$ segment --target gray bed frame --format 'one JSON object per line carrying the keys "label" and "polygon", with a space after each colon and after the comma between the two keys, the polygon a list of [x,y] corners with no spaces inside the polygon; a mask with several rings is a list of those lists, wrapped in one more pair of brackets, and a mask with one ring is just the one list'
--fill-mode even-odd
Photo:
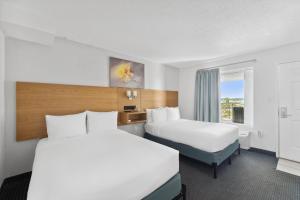
{"label": "gray bed frame", "polygon": [[175,149],[179,151],[181,155],[194,159],[212,166],[213,168],[213,177],[217,179],[217,169],[219,165],[223,162],[228,159],[229,164],[231,164],[231,156],[236,152],[240,153],[240,145],[238,141],[238,140],[228,146],[222,150],[217,152],[212,152],[214,153],[203,151],[185,144],[179,143],[149,134],[150,133],[145,133],[144,138],[148,139],[155,142],[168,146]]}
{"label": "gray bed frame", "polygon": [[178,199],[186,200],[186,187],[185,185],[181,183],[181,177],[179,173],[178,173],[163,185],[157,189],[147,196],[142,199],[143,200],[161,200],[159,199],[166,200],[180,200]]}

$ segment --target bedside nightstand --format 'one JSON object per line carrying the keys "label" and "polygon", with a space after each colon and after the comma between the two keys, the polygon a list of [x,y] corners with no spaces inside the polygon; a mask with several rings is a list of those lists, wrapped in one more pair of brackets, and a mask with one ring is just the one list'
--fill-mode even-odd
{"label": "bedside nightstand", "polygon": [[119,112],[119,120],[118,125],[126,125],[131,124],[142,123],[146,122],[146,112]]}

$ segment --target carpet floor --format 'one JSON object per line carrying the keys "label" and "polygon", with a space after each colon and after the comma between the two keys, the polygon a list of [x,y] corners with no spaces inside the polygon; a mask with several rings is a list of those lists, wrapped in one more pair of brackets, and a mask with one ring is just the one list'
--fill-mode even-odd
{"label": "carpet floor", "polygon": [[[187,200],[300,200],[300,177],[277,171],[276,170],[277,159],[272,156],[260,153],[249,151],[242,151],[240,155],[233,156],[231,166],[226,161],[218,168],[218,179],[212,179],[212,169],[211,167],[196,161],[185,157],[180,157],[180,171],[183,183],[187,185]],[[5,180],[0,190],[0,200],[26,200],[27,191],[30,179],[31,173],[26,173]]]}
{"label": "carpet floor", "polygon": [[240,155],[233,156],[231,165],[228,165],[228,162],[224,162],[218,169],[218,179],[213,179],[211,167],[185,157],[181,157],[180,164],[180,172],[182,176],[183,182],[187,187],[187,199],[190,200],[257,200],[300,200],[300,177],[299,177],[282,172],[276,170],[277,160],[274,156],[251,151],[242,151]]}

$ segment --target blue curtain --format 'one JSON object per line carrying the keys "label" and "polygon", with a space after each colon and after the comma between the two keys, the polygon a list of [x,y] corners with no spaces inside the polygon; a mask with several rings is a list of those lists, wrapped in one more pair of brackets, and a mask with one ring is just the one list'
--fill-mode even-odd
{"label": "blue curtain", "polygon": [[214,69],[210,70],[198,70],[196,74],[195,93],[195,120],[210,122],[219,122],[219,69]]}

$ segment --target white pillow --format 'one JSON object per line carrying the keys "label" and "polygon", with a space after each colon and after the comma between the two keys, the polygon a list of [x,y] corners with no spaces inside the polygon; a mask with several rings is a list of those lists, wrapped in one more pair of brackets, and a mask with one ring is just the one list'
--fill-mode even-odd
{"label": "white pillow", "polygon": [[165,108],[159,108],[157,109],[153,109],[152,112],[152,119],[154,123],[158,122],[162,122],[167,121],[167,109]]}
{"label": "white pillow", "polygon": [[117,125],[118,113],[117,111],[107,112],[97,112],[87,111],[87,127],[88,133],[96,133],[105,130],[117,129]]}
{"label": "white pillow", "polygon": [[153,122],[152,117],[152,110],[154,109],[146,109],[146,113],[147,123],[152,123]]}
{"label": "white pillow", "polygon": [[70,115],[56,116],[50,115],[46,115],[46,122],[48,138],[52,140],[52,139],[56,139],[72,137],[76,136],[85,135],[87,134],[86,129],[86,113],[84,112],[82,113]]}
{"label": "white pillow", "polygon": [[176,120],[180,119],[180,115],[179,108],[177,107],[168,107],[167,110],[167,115],[168,121],[175,120]]}

